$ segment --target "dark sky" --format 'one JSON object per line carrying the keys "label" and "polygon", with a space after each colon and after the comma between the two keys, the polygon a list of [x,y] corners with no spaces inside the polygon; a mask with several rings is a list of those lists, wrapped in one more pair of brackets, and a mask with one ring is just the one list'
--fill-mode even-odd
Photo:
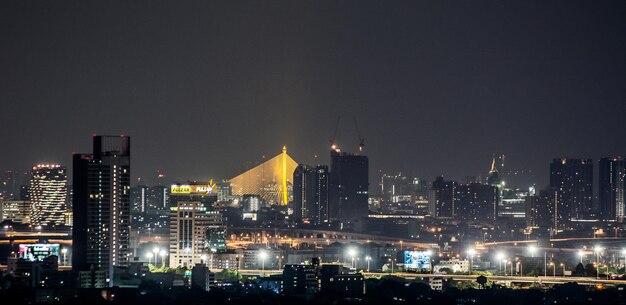
{"label": "dark sky", "polygon": [[90,151],[91,133],[131,135],[133,144],[133,177],[148,177],[159,168],[175,179],[228,178],[238,173],[248,162],[277,153],[284,144],[297,161],[313,163],[313,156],[319,153],[321,162],[328,163],[327,148],[338,114],[342,118],[336,142],[345,150],[356,149],[358,141],[352,117],[357,117],[370,159],[371,183],[379,170],[404,172],[430,179],[441,173],[452,179],[487,173],[492,154],[507,154],[507,168],[534,171],[530,176],[516,179],[521,188],[532,182],[547,184],[549,159],[560,156],[597,158],[626,152],[626,1],[152,1],[145,1],[0,1],[0,168],[25,169],[42,160],[70,165],[71,151]]}

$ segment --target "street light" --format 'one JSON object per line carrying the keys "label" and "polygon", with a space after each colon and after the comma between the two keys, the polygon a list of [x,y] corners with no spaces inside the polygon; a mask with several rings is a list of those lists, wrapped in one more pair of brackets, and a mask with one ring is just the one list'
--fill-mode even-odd
{"label": "street light", "polygon": [[563,276],[565,276],[565,267],[564,263],[560,263],[561,268],[562,266],[563,272]]}
{"label": "street light", "polygon": [[351,268],[352,268],[356,267],[354,265],[355,257],[357,253],[356,249],[352,247],[348,249],[348,255],[351,256]]}
{"label": "street light", "polygon": [[499,272],[502,272],[502,261],[504,258],[504,253],[500,252],[499,251],[496,255],[496,258],[499,262]]}
{"label": "street light", "polygon": [[556,265],[554,262],[550,262],[550,263],[549,265],[553,267],[553,277],[557,276],[555,275]]}
{"label": "street light", "polygon": [[579,258],[580,256],[580,262],[582,265],[584,256],[584,252],[583,250],[579,250],[578,253]]}
{"label": "street light", "polygon": [[538,248],[534,245],[529,245],[528,249],[531,254],[531,258],[532,256],[534,259],[534,255],[537,249]]}
{"label": "street light", "polygon": [[365,258],[367,262],[367,272],[370,272],[370,264],[371,258],[370,256],[366,256]]}
{"label": "street light", "polygon": [[472,272],[473,258],[476,253],[476,250],[472,248],[471,248],[467,251],[468,255],[469,253],[470,259],[469,274],[471,275]]}
{"label": "street light", "polygon": [[261,260],[262,264],[262,270],[264,271],[265,260],[267,259],[269,255],[267,251],[263,249],[260,249],[258,255]]}
{"label": "street light", "polygon": [[67,265],[66,259],[66,255],[68,251],[68,249],[67,248],[63,248],[61,251],[63,255],[63,264],[66,265]]}
{"label": "street light", "polygon": [[602,247],[597,246],[593,248],[595,253],[596,253],[596,262],[598,267],[596,269],[596,276],[598,280],[599,278],[599,268],[600,264],[599,260],[599,256],[603,249]]}
{"label": "street light", "polygon": [[165,267],[165,257],[167,254],[168,253],[164,250],[162,250],[161,249],[160,254],[162,261],[162,267]]}
{"label": "street light", "polygon": [[149,264],[151,264],[151,260],[153,256],[153,253],[152,252],[148,252],[147,255],[149,262]]}
{"label": "street light", "polygon": [[155,264],[154,262],[155,267],[157,266],[158,262],[158,255],[160,251],[161,250],[157,247],[154,247],[152,252],[153,252],[155,259]]}
{"label": "street light", "polygon": [[624,265],[626,269],[626,249],[624,249],[623,248],[622,253],[624,257]]}

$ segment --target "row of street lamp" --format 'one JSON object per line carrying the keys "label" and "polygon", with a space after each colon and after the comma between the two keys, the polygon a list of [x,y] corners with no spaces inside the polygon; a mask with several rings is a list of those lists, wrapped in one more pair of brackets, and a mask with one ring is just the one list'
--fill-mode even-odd
{"label": "row of street lamp", "polygon": [[162,267],[166,266],[165,265],[165,256],[167,256],[168,252],[164,250],[157,247],[154,247],[152,251],[147,253],[148,263],[150,264],[153,257],[155,258],[154,264],[155,266],[158,265],[158,257],[161,256],[162,262]]}

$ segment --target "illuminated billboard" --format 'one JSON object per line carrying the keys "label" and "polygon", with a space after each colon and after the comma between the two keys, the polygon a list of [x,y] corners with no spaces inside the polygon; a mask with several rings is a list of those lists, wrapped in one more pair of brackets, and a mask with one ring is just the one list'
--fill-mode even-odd
{"label": "illuminated billboard", "polygon": [[52,255],[59,256],[59,252],[60,244],[19,244],[19,257],[30,261],[41,260]]}
{"label": "illuminated billboard", "polygon": [[208,183],[186,184],[175,184],[171,185],[170,193],[175,195],[177,194],[200,195],[207,195],[212,194],[215,187],[215,183],[211,179]]}
{"label": "illuminated billboard", "polygon": [[404,266],[406,270],[421,270],[425,269],[430,270],[431,266],[431,260],[429,251],[404,251]]}

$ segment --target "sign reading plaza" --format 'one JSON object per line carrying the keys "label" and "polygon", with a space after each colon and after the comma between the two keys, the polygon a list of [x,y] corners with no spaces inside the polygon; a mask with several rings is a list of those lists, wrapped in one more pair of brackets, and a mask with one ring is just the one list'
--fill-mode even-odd
{"label": "sign reading plaza", "polygon": [[215,187],[215,183],[211,180],[207,183],[201,183],[179,184],[175,184],[171,185],[171,189],[170,190],[171,194],[190,194],[205,195],[212,194]]}

